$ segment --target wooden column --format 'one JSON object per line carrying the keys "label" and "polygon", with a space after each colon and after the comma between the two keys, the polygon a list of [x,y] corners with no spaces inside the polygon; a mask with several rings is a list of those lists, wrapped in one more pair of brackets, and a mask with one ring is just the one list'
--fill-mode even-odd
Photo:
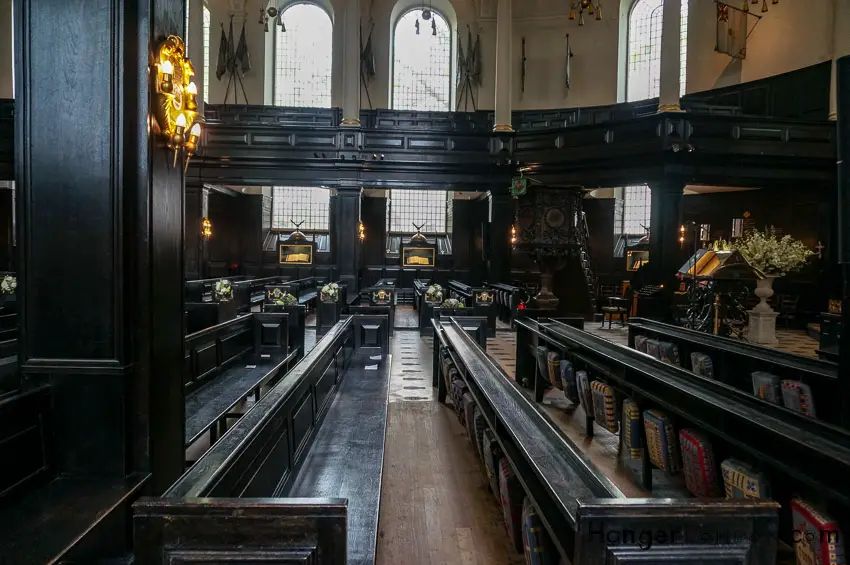
{"label": "wooden column", "polygon": [[[513,198],[507,194],[496,194],[490,193],[489,228],[488,273],[487,271],[488,282],[509,282],[511,273],[511,255],[510,230],[515,218],[515,204]],[[456,217],[455,221],[463,220]]]}
{"label": "wooden column", "polygon": [[343,92],[342,125],[360,127],[361,92],[360,71],[360,0],[346,0],[345,4],[344,25],[344,68],[343,77],[344,83]]}
{"label": "wooden column", "polygon": [[514,131],[511,124],[512,116],[512,75],[513,71],[512,58],[512,42],[513,38],[512,23],[512,0],[498,0],[497,22],[495,92],[495,116],[494,131]]}
{"label": "wooden column", "polygon": [[653,284],[671,285],[676,273],[683,263],[679,239],[679,232],[681,224],[681,208],[684,186],[684,182],[674,178],[669,178],[650,183],[651,195],[650,244],[649,262]]}
{"label": "wooden column", "polygon": [[681,59],[680,55],[681,43],[681,2],[686,0],[664,0],[663,7],[660,62],[659,112],[682,111],[679,104],[680,92],[680,77]]}
{"label": "wooden column", "polygon": [[349,296],[358,291],[360,245],[357,230],[360,218],[361,188],[337,188],[336,195],[332,196],[330,204],[332,208],[330,217],[331,251],[337,270],[337,276],[341,282],[347,284]]}
{"label": "wooden column", "polygon": [[152,472],[151,492],[161,492],[181,474],[184,466],[183,327],[183,241],[184,203],[182,166],[173,167],[163,139],[150,134],[149,49],[170,34],[179,34],[184,26],[184,0],[150,0],[138,2],[84,0],[57,7],[53,0],[15,1],[15,28],[23,33],[16,41],[16,90],[15,125],[20,261],[18,284],[21,371],[26,384],[52,383],[58,471],[80,476],[123,477],[135,472]]}
{"label": "wooden column", "polygon": [[842,425],[850,425],[850,379],[845,377],[850,374],[850,55],[839,58],[837,62],[837,157],[838,161],[837,212],[837,223],[838,261],[841,265],[843,282],[842,289],[842,319],[839,346],[839,375],[846,375],[840,379],[841,387]]}

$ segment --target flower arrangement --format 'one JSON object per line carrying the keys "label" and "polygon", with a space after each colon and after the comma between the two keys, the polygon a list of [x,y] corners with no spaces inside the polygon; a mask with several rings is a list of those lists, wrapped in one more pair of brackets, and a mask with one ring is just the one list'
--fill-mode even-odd
{"label": "flower arrangement", "polygon": [[275,298],[275,304],[279,306],[289,307],[299,304],[295,296],[287,292],[282,294],[280,298]]}
{"label": "flower arrangement", "polygon": [[231,282],[228,280],[223,279],[216,282],[214,289],[215,298],[219,301],[224,302],[230,301],[233,297],[233,290]]}
{"label": "flower arrangement", "polygon": [[451,298],[446,300],[441,304],[441,308],[446,309],[464,309],[464,305],[461,301]]}
{"label": "flower arrangement", "polygon": [[5,275],[0,283],[0,292],[4,295],[10,295],[15,294],[17,285],[16,277],[9,275]]}
{"label": "flower arrangement", "polygon": [[802,267],[813,253],[801,241],[787,235],[778,238],[774,227],[770,226],[763,231],[752,230],[734,242],[717,241],[715,245],[715,250],[738,250],[750,264],[768,276],[779,277]]}
{"label": "flower arrangement", "polygon": [[430,285],[426,291],[425,300],[432,303],[441,303],[443,299],[443,289],[439,284]]}
{"label": "flower arrangement", "polygon": [[333,282],[323,286],[320,292],[320,297],[322,301],[327,302],[337,302],[339,295],[339,285]]}

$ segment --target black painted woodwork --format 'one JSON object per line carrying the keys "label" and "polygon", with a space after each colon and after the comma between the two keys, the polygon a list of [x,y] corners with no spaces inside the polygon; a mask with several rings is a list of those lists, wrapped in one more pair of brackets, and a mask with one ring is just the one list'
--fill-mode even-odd
{"label": "black painted woodwork", "polygon": [[489,206],[489,225],[486,231],[485,239],[489,242],[486,248],[487,272],[487,280],[494,281],[510,281],[510,273],[512,253],[510,242],[511,233],[510,228],[515,223],[516,207],[514,199],[505,194],[503,188],[496,192],[491,192]]}
{"label": "black painted woodwork", "polygon": [[642,318],[630,318],[628,322],[629,331],[628,346],[634,348],[634,337],[640,335],[676,344],[683,367],[690,368],[690,353],[695,352],[704,353],[711,356],[715,378],[723,383],[748,393],[752,393],[752,372],[763,371],[774,374],[783,379],[800,380],[811,387],[818,419],[834,424],[848,426],[850,416],[840,411],[842,379],[835,364],[797,355],[728,338],[675,326]]}
{"label": "black painted woodwork", "polygon": [[305,462],[354,352],[353,318],[349,317],[335,325],[298,364],[244,415],[211,449],[159,498],[143,498],[134,505],[135,562],[140,565],[165,564],[177,558],[242,563],[273,560],[284,562],[310,562],[328,565],[346,562],[347,502],[341,499],[295,499],[283,497]]}
{"label": "black painted woodwork", "polygon": [[649,249],[649,268],[652,280],[646,282],[664,286],[669,290],[674,289],[675,276],[681,266],[686,261],[685,254],[680,243],[681,209],[684,187],[684,182],[674,177],[670,177],[650,183],[651,199],[651,207]]}
{"label": "black painted woodwork", "polygon": [[[850,57],[844,56],[837,61],[838,145],[838,181],[835,201],[837,205],[837,224],[836,237],[838,249],[838,260],[841,270],[842,278],[841,297],[842,301],[841,324],[839,343],[839,357],[838,361],[841,374],[847,375],[850,370],[850,217],[847,212],[850,204],[850,105],[848,105],[848,94],[850,94]],[[850,413],[850,379],[844,379],[841,391],[843,413]]]}
{"label": "black painted woodwork", "polygon": [[[629,499],[566,438],[504,372],[454,321],[437,324],[434,348],[445,348],[517,476],[526,494],[534,504],[549,535],[561,556],[573,563],[605,563],[615,559],[619,563],[657,562],[672,558],[678,563],[704,563],[706,554],[725,555],[730,562],[751,564],[774,564],[776,559],[777,504],[771,501],[739,500]],[[652,547],[638,547],[638,536],[607,536],[611,533],[628,531],[681,532],[682,538],[679,542],[654,536]],[[743,540],[715,535],[708,539],[703,534],[730,530],[744,532]]]}
{"label": "black painted woodwork", "polygon": [[359,274],[361,245],[358,235],[358,225],[360,221],[361,199],[361,187],[352,188],[339,188],[329,201],[332,209],[330,226],[331,236],[331,252],[337,271],[340,283],[346,285],[355,294],[360,287]]}
{"label": "black painted woodwork", "polygon": [[[792,527],[789,511],[791,497],[800,496],[814,503],[841,523],[850,516],[850,494],[840,478],[850,471],[850,434],[846,430],[761,400],[748,391],[742,391],[722,382],[699,376],[629,348],[551,320],[537,322],[523,320],[518,322],[516,373],[518,377],[537,373],[532,348],[539,344],[560,352],[571,360],[576,370],[583,369],[612,386],[618,396],[636,399],[642,410],[656,407],[676,420],[678,427],[695,427],[711,441],[715,459],[719,461],[731,456],[755,465],[770,478],[772,498],[782,504],[779,538],[790,545]],[[642,486],[649,491],[653,488],[648,460],[643,459]],[[535,396],[539,402],[543,396],[536,384]],[[591,419],[588,423],[588,435],[592,435],[593,424]]]}
{"label": "black painted woodwork", "polygon": [[14,134],[14,100],[8,99],[0,99],[0,180],[14,180],[15,176],[14,171],[14,149],[15,145]]}

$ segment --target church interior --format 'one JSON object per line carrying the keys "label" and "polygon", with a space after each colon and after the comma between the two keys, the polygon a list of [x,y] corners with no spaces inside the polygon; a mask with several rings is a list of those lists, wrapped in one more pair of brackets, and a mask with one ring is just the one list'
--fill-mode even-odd
{"label": "church interior", "polygon": [[77,0],[0,0],[0,565],[257,564],[369,565],[844,564],[850,505],[850,0]]}

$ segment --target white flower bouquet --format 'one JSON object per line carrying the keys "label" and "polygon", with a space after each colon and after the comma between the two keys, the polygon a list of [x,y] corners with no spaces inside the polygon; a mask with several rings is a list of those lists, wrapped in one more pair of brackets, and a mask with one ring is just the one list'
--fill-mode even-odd
{"label": "white flower bouquet", "polygon": [[464,304],[460,301],[451,297],[442,303],[441,308],[446,309],[464,309]]}
{"label": "white flower bouquet", "polygon": [[280,298],[275,299],[275,304],[279,306],[289,307],[297,305],[298,302],[295,296],[289,293],[283,293]]}
{"label": "white flower bouquet", "polygon": [[800,241],[788,235],[777,237],[775,230],[772,226],[763,231],[754,230],[728,245],[731,249],[738,250],[750,264],[768,276],[781,277],[803,266],[813,253]]}
{"label": "white flower bouquet", "polygon": [[223,302],[230,301],[233,297],[233,290],[231,282],[223,279],[216,282],[214,289],[214,293],[216,300]]}
{"label": "white flower bouquet", "polygon": [[439,284],[430,285],[426,291],[425,298],[426,301],[432,303],[441,303],[443,299],[443,289]]}
{"label": "white flower bouquet", "polygon": [[322,287],[320,293],[320,297],[323,302],[337,302],[339,297],[339,285],[336,283],[329,283]]}
{"label": "white flower bouquet", "polygon": [[0,292],[3,295],[12,295],[16,293],[17,282],[16,277],[9,275],[5,275],[0,284]]}

